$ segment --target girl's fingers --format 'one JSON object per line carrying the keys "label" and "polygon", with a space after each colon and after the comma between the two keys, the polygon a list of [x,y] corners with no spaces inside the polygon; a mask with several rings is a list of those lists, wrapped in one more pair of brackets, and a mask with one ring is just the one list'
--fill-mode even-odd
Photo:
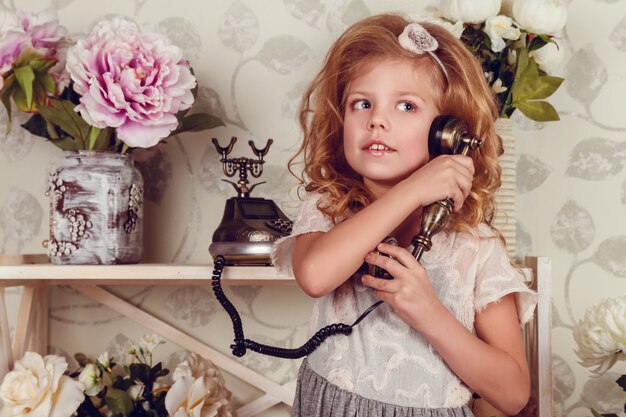
{"label": "girl's fingers", "polygon": [[367,286],[381,292],[386,292],[393,293],[399,290],[400,283],[396,280],[391,280],[379,278],[372,276],[373,275],[364,274],[361,279],[362,283]]}
{"label": "girl's fingers", "polygon": [[389,255],[393,257],[403,266],[407,268],[413,269],[420,264],[417,261],[408,250],[403,247],[391,245],[386,243],[380,243],[377,247],[378,250],[383,253]]}

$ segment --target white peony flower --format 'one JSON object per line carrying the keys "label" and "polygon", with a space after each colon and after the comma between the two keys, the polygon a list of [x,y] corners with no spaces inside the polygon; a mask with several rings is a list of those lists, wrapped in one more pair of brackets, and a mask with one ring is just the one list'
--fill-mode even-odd
{"label": "white peony flower", "polygon": [[557,74],[559,71],[564,58],[565,53],[563,47],[553,42],[550,42],[542,47],[529,53],[529,57],[534,57],[535,61],[540,68],[548,74]]}
{"label": "white peony flower", "polygon": [[156,334],[150,335],[144,335],[140,340],[139,345],[141,349],[142,349],[144,353],[152,353],[155,347],[164,342],[163,338]]}
{"label": "white peony flower", "polygon": [[1,417],[34,417],[38,416],[55,417],[68,417],[73,414],[84,399],[83,388],[82,384],[63,374],[68,366],[64,358],[54,355],[42,356],[33,352],[26,352],[22,358],[16,362],[13,370],[6,375],[0,387],[0,399],[4,405],[0,413]]}
{"label": "white peony flower", "polygon": [[586,310],[584,320],[579,320],[574,329],[574,337],[577,343],[576,355],[581,359],[581,364],[586,367],[597,367],[591,371],[598,375],[604,374],[617,360],[626,360],[626,295],[619,298],[605,299],[599,304],[590,307]]}
{"label": "white peony flower", "polygon": [[513,17],[512,10],[515,0],[502,0],[501,4],[500,13],[501,14],[509,17]]}
{"label": "white peony flower", "polygon": [[439,9],[441,15],[447,19],[454,21],[460,21],[468,23],[483,23],[489,16],[494,16],[499,12],[501,5],[501,0],[482,0],[478,1],[474,0],[440,0]]}
{"label": "white peony flower", "polygon": [[513,3],[513,18],[524,28],[528,31],[537,34],[554,34],[562,30],[567,20],[567,6],[564,0],[520,0]]}
{"label": "white peony flower", "polygon": [[101,376],[101,372],[97,365],[92,363],[88,363],[83,369],[80,373],[78,379],[80,383],[84,386],[85,393],[89,396],[93,396],[98,394],[102,390],[104,386]]}
{"label": "white peony flower", "polygon": [[521,34],[520,29],[516,26],[511,18],[503,15],[491,16],[486,20],[484,30],[490,38],[492,51],[499,52],[503,50],[506,45],[504,39],[513,40],[518,40]]}

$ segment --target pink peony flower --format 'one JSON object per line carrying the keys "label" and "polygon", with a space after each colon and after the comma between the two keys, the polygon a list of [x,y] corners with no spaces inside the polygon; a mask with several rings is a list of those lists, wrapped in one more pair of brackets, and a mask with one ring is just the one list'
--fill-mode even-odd
{"label": "pink peony flower", "polygon": [[142,34],[135,23],[119,18],[98,22],[86,40],[79,41],[67,51],[67,68],[74,83],[74,90],[82,97],[76,109],[89,124],[100,128],[111,127],[116,129],[118,138],[131,147],[151,147],[169,135],[178,125],[177,112],[190,108],[194,100],[192,90],[196,84],[196,79],[192,74],[188,62],[182,59],[182,51],[165,37],[154,33]]}
{"label": "pink peony flower", "polygon": [[66,29],[58,23],[53,12],[34,13],[19,11],[15,13],[5,10],[0,10],[0,74],[4,74],[10,70],[14,62],[25,49],[34,49],[44,58],[57,59],[57,46],[66,33]]}

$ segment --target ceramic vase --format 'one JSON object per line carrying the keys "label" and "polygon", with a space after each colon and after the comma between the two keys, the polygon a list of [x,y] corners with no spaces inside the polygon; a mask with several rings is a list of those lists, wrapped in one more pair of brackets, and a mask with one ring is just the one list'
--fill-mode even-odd
{"label": "ceramic vase", "polygon": [[130,156],[109,152],[83,151],[68,151],[63,153],[49,175],[47,195],[50,199],[50,233],[48,241],[44,242],[51,262],[55,264],[123,264],[136,263],[141,260],[143,245],[143,178]]}

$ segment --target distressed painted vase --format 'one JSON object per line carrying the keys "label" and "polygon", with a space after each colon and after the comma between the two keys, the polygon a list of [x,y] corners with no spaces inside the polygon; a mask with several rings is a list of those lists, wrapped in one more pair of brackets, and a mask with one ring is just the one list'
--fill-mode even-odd
{"label": "distressed painted vase", "polygon": [[49,240],[44,242],[51,262],[55,264],[120,264],[137,263],[141,260],[143,245],[143,178],[130,156],[109,152],[85,151],[68,151],[63,153],[55,167],[49,174],[47,195],[50,199],[50,231]]}
{"label": "distressed painted vase", "polygon": [[496,217],[494,220],[494,225],[503,235],[506,241],[507,247],[507,251],[510,257],[514,258],[516,247],[516,147],[515,138],[512,132],[513,124],[510,119],[500,118],[496,120],[495,128],[502,141],[504,152],[499,159],[502,168],[501,185],[495,196],[496,204]]}

